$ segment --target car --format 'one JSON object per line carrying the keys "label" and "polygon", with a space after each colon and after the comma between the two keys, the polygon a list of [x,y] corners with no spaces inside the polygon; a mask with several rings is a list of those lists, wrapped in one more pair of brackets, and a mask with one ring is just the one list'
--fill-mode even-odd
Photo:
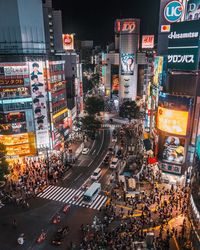
{"label": "car", "polygon": [[82,153],[84,155],[88,154],[89,150],[89,148],[83,148]]}
{"label": "car", "polygon": [[91,179],[94,180],[98,180],[100,178],[102,170],[99,168],[97,168],[93,173],[91,176]]}
{"label": "car", "polygon": [[53,236],[51,242],[51,244],[59,246],[61,245],[65,237],[68,233],[69,232],[69,228],[68,226],[64,226],[60,228],[59,228],[55,234]]}
{"label": "car", "polygon": [[103,163],[106,165],[108,165],[110,161],[110,158],[108,154],[105,158]]}
{"label": "car", "polygon": [[110,168],[113,169],[117,169],[118,164],[119,160],[118,158],[114,157],[111,162],[110,164]]}

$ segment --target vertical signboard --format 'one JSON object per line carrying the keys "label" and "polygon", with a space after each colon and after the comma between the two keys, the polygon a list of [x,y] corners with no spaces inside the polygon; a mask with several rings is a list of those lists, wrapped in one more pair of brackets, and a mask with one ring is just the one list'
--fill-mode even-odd
{"label": "vertical signboard", "polygon": [[168,50],[168,68],[170,69],[187,70],[197,70],[198,66],[199,56],[199,46],[200,24],[200,20],[195,20],[197,21],[184,22],[173,24],[171,30],[170,34],[168,36],[169,41]]}
{"label": "vertical signboard", "polygon": [[74,35],[72,34],[64,34],[62,35],[63,41],[63,49],[67,51],[75,50],[74,49]]}
{"label": "vertical signboard", "polygon": [[142,49],[150,49],[154,48],[154,35],[143,35],[142,38]]}
{"label": "vertical signboard", "polygon": [[33,108],[35,124],[36,132],[37,144],[37,148],[49,147],[49,142],[48,123],[47,110],[46,95],[45,84],[43,72],[43,62],[39,61],[35,62],[30,62],[29,65],[29,72],[30,76],[31,90],[33,102]]}
{"label": "vertical signboard", "polygon": [[132,75],[134,74],[134,70],[135,58],[134,54],[125,53],[121,53],[121,75]]}

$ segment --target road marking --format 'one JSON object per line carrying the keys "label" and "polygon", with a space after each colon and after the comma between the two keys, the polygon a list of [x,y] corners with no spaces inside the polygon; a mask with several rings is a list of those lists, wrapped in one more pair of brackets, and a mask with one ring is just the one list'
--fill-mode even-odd
{"label": "road marking", "polygon": [[[37,197],[42,198],[49,199],[55,201],[57,201],[73,205],[80,206],[84,207],[98,210],[106,203],[107,197],[103,195],[98,194],[94,201],[89,205],[85,204],[83,201],[85,191],[82,190],[81,187],[78,189],[73,189],[55,186],[50,186],[52,187],[47,187],[42,194],[42,197],[37,194]],[[77,199],[73,199],[76,197],[77,195]]]}
{"label": "road marking", "polygon": [[83,173],[81,173],[73,180],[76,181],[80,178],[81,175],[82,177]]}
{"label": "road marking", "polygon": [[63,179],[64,180],[65,180],[73,173],[71,172],[67,174]]}
{"label": "road marking", "polygon": [[92,154],[93,156],[95,154],[96,150],[97,149],[95,149]]}
{"label": "road marking", "polygon": [[86,161],[85,160],[84,158],[82,161],[81,159],[81,162],[77,165],[78,167],[81,166],[82,162]]}

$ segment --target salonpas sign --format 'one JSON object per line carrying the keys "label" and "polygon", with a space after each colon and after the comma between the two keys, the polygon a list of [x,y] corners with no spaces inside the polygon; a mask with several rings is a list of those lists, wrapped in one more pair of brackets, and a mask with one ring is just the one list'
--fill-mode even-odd
{"label": "salonpas sign", "polygon": [[185,22],[177,23],[172,25],[172,29],[169,35],[168,36],[169,41],[168,50],[168,68],[170,69],[183,70],[197,70],[198,68],[199,56],[199,47],[200,25],[200,21],[193,21],[189,22]]}

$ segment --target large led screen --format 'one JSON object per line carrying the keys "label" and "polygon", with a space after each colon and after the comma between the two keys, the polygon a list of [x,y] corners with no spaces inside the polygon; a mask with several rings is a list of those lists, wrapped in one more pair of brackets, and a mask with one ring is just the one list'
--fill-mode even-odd
{"label": "large led screen", "polygon": [[173,134],[180,135],[186,135],[187,130],[188,116],[188,112],[186,111],[182,111],[167,109],[162,107],[158,107],[157,124],[157,128],[162,131]]}

